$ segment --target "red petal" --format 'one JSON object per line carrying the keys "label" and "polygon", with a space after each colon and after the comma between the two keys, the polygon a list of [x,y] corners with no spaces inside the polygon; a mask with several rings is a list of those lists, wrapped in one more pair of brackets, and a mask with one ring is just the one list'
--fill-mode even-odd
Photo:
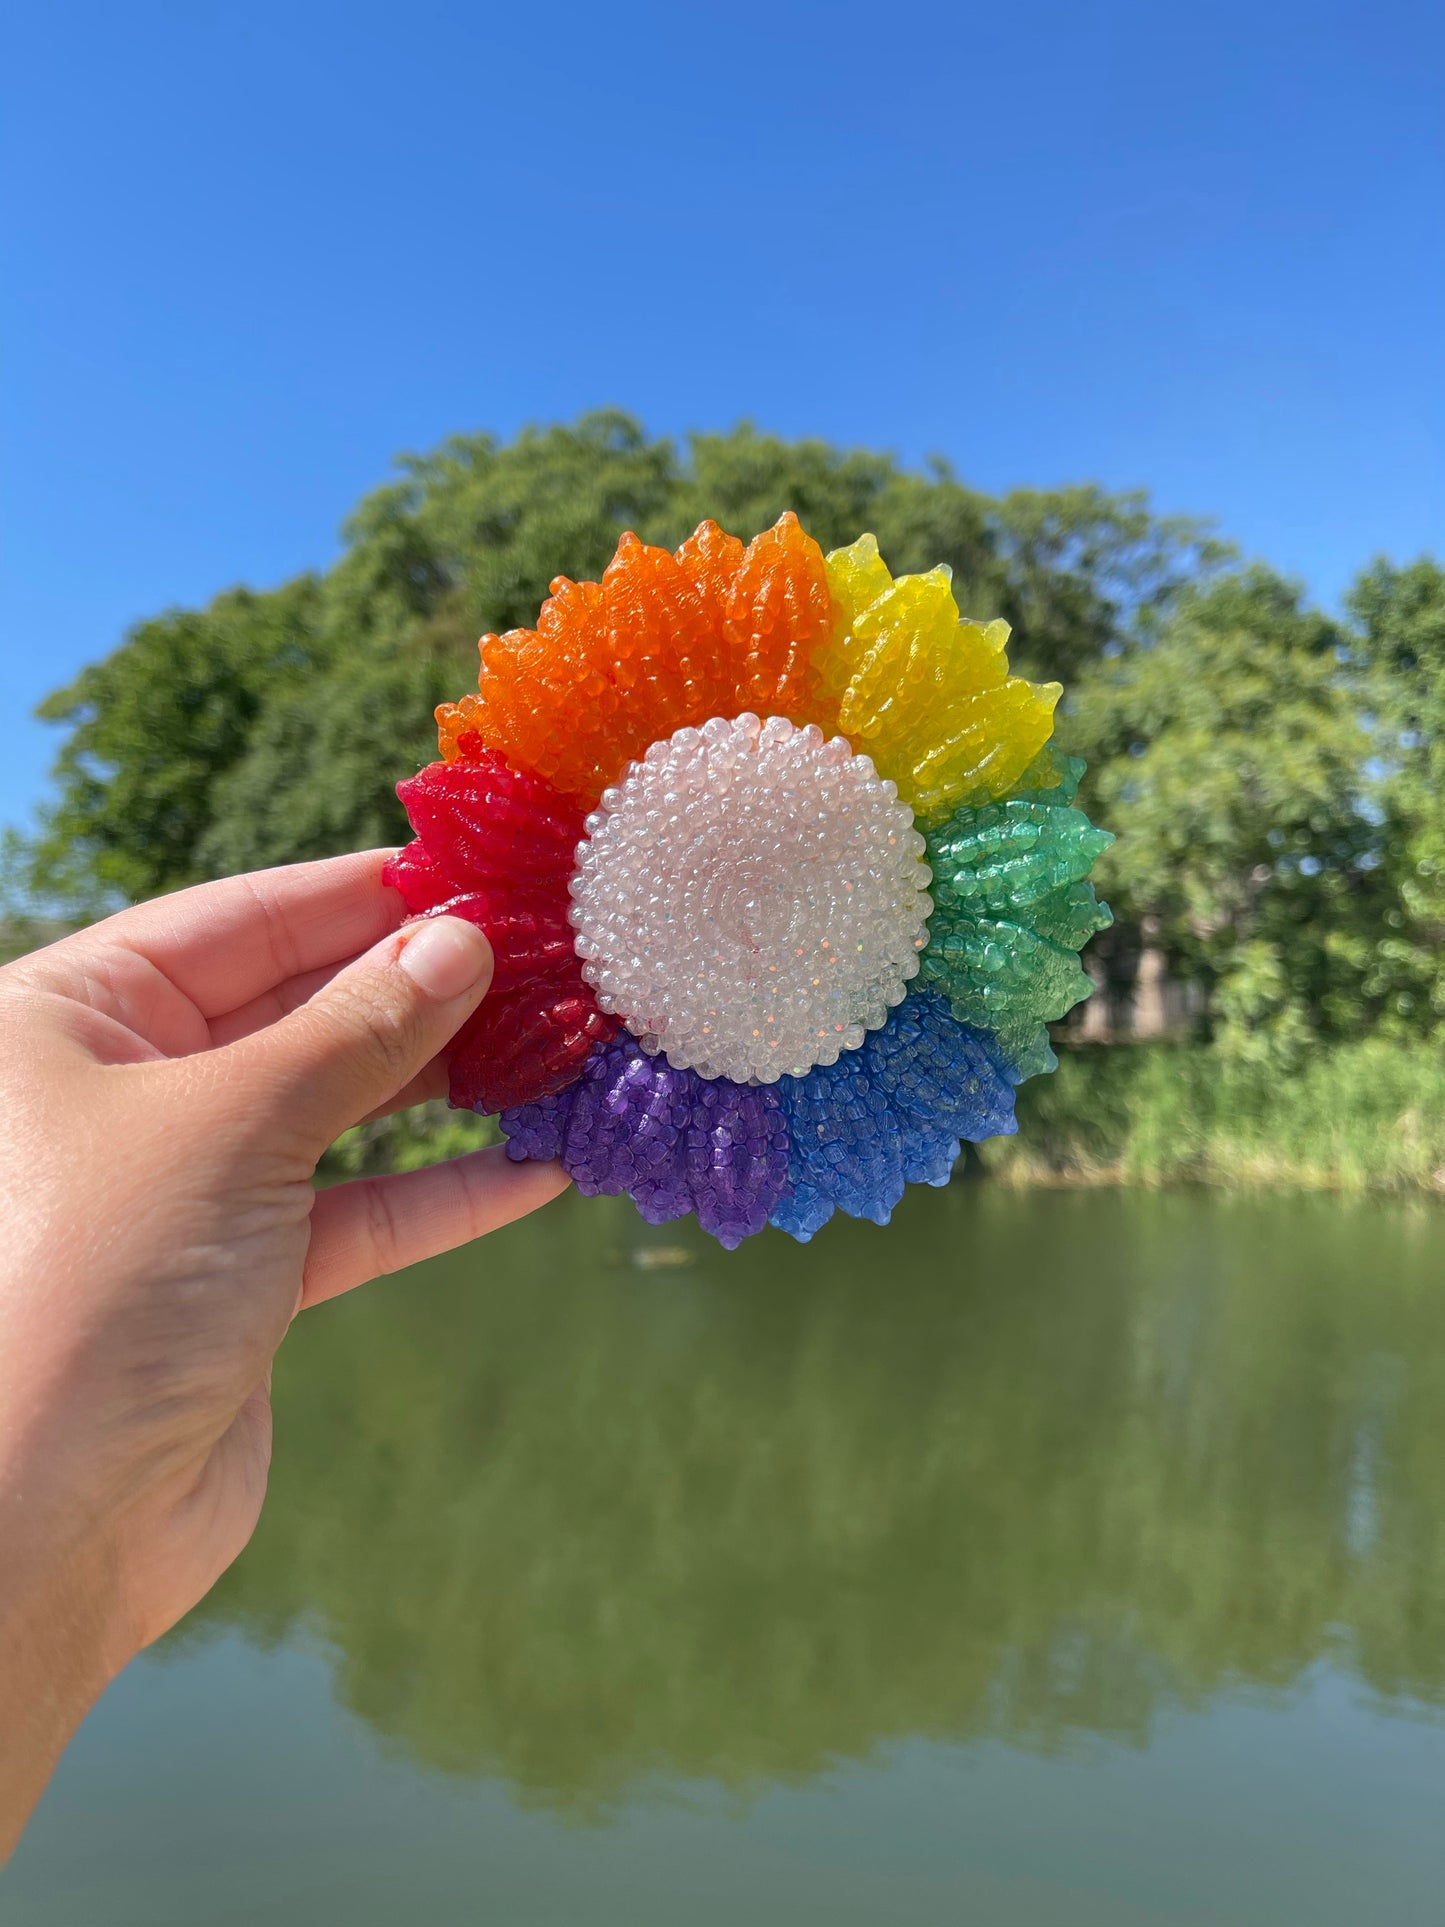
{"label": "red petal", "polygon": [[384,882],[399,891],[409,911],[417,915],[434,908],[457,894],[455,884],[433,862],[421,840],[416,839],[387,861],[383,871]]}
{"label": "red petal", "polygon": [[452,1105],[490,1115],[561,1089],[576,1079],[596,1044],[615,1035],[619,1022],[599,1011],[590,990],[577,979],[571,983],[535,983],[499,996],[489,996],[457,1035],[451,1063],[450,1098]]}
{"label": "red petal", "polygon": [[461,915],[487,933],[496,959],[490,995],[453,1041],[450,1098],[455,1105],[490,1113],[562,1088],[577,1076],[595,1043],[616,1033],[617,1021],[603,1016],[581,976],[568,917],[568,883],[583,830],[582,811],[539,777],[517,773],[494,751],[477,751],[461,762],[435,764],[397,786],[418,837],[388,862],[384,874],[414,915]]}
{"label": "red petal", "polygon": [[575,936],[567,917],[567,895],[522,884],[512,891],[492,887],[485,891],[457,894],[426,907],[426,915],[455,915],[472,922],[484,931],[492,945],[495,963],[490,995],[502,994],[534,980],[576,973]]}
{"label": "red petal", "polygon": [[475,888],[488,880],[504,883],[556,879],[565,884],[573,868],[577,844],[583,835],[583,811],[538,777],[513,771],[496,752],[484,752],[475,762],[434,763],[396,788],[431,862],[453,879],[457,889]]}

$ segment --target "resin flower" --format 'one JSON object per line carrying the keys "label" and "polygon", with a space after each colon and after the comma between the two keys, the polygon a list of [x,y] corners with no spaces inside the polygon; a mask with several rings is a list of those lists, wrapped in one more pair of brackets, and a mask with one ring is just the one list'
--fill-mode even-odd
{"label": "resin flower", "polygon": [[398,787],[417,837],[387,870],[413,913],[464,915],[486,930],[497,958],[493,990],[452,1047],[452,1103],[500,1116],[513,1158],[559,1158],[584,1192],[629,1193],[653,1224],[691,1213],[729,1248],[770,1223],[805,1241],[837,1210],[884,1224],[909,1182],[946,1183],[962,1143],[1012,1131],[1016,1084],[1053,1064],[1045,1027],[1089,993],[1077,950],[1110,916],[1085,879],[1109,838],[1072,805],[1083,766],[1047,748],[1058,691],[1009,674],[1006,624],[962,620],[945,570],[893,579],[870,535],[826,558],[790,513],[748,546],[707,522],[674,554],[625,535],[600,584],[556,580],[535,629],[482,638],[478,693],[437,711],[443,760]]}

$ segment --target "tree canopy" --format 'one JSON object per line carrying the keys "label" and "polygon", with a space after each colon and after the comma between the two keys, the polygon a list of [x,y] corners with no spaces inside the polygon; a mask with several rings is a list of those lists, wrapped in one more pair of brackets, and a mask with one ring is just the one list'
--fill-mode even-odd
{"label": "tree canopy", "polygon": [[915,473],[889,456],[767,436],[748,426],[675,443],[650,437],[626,415],[609,411],[515,437],[459,436],[400,463],[398,477],[365,498],[345,525],[345,550],[335,566],[268,591],[229,589],[203,610],[171,610],[143,623],[41,707],[64,730],[55,795],[33,840],[9,853],[13,895],[74,916],[234,870],[398,839],[406,829],[392,786],[434,755],[433,706],[473,684],[477,635],[532,624],[554,576],[597,577],[624,529],[673,546],[707,515],[746,539],[792,508],[826,549],[872,530],[895,573],[949,564],[965,611],[1011,622],[1015,666],[1066,683],[1060,738],[1090,760],[1093,809],[1119,836],[1102,874],[1125,936],[1148,920],[1179,972],[1199,978],[1226,1034],[1286,1041],[1379,1025],[1431,1027],[1445,1015],[1445,809],[1445,574],[1435,562],[1375,563],[1358,578],[1342,621],[1308,608],[1299,589],[1260,565],[1243,568],[1203,521],[1157,516],[1146,497],[1086,485],[985,496],[938,461]]}

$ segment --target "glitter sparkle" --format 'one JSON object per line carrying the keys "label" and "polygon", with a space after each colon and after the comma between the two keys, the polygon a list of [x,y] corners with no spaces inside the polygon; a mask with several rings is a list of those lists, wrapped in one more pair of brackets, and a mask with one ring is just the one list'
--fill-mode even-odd
{"label": "glitter sparkle", "polygon": [[923,841],[894,788],[840,736],[826,741],[820,729],[747,714],[679,731],[651,748],[590,815],[572,887],[578,953],[602,1011],[619,1016],[648,1052],[662,1051],[675,1069],[695,1069],[702,1077],[765,1082],[834,1062],[882,1026],[916,974],[931,906]]}

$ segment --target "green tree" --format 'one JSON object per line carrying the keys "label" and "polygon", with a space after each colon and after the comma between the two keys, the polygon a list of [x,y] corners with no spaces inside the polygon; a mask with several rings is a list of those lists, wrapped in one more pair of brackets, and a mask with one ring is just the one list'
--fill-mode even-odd
{"label": "green tree", "polygon": [[1018,667],[1037,678],[1060,679],[1067,686],[1125,642],[1147,637],[1185,591],[1209,580],[1235,553],[1196,517],[1157,518],[1142,490],[1113,496],[1093,484],[1053,490],[1016,489],[991,509],[991,526],[1003,576],[1000,611],[1017,631],[1013,654]]}
{"label": "green tree", "polygon": [[1156,923],[1167,953],[1210,987],[1222,1032],[1240,1050],[1274,1045],[1288,1054],[1311,1034],[1352,1029],[1359,1023],[1363,953],[1359,932],[1378,917],[1378,832],[1363,795],[1371,742],[1340,662],[1345,639],[1334,622],[1303,606],[1299,589],[1258,565],[1184,594],[1153,632],[1138,633],[1082,677],[1063,728],[1070,743],[1093,761],[1099,812],[1119,838],[1101,866],[1101,886],[1125,924]]}
{"label": "green tree", "polygon": [[554,576],[596,577],[624,528],[673,545],[709,514],[746,537],[793,507],[825,547],[839,545],[872,527],[896,570],[950,564],[966,608],[1016,624],[1016,660],[1034,673],[1070,675],[1158,621],[1188,582],[1217,565],[1220,550],[1199,524],[1155,519],[1143,498],[1086,488],[1014,494],[996,502],[968,488],[941,462],[915,474],[888,456],[768,437],[749,427],[691,438],[684,453],[611,411],[500,442],[486,435],[454,437],[428,455],[404,459],[400,477],[366,497],[345,527],[346,549],[334,569],[266,593],[232,590],[201,611],[174,613],[141,625],[111,654],[46,703],[42,714],[69,727],[57,766],[58,798],[17,866],[24,889],[39,903],[83,914],[112,899],[148,895],[209,875],[394,839],[405,833],[392,785],[435,753],[431,709],[473,683],[478,634],[532,624]]}
{"label": "green tree", "polygon": [[264,709],[291,689],[314,683],[329,653],[321,628],[324,586],[310,575],[266,595],[239,589],[220,596],[203,612],[175,611],[137,625],[113,654],[88,668],[41,704],[40,717],[70,726],[55,769],[59,795],[30,854],[28,885],[35,898],[85,912],[114,898],[130,898],[201,879],[210,873],[203,848],[215,825],[219,785],[247,752]]}
{"label": "green tree", "polygon": [[1445,1019],[1445,569],[1426,557],[1401,568],[1380,558],[1359,576],[1346,601],[1357,628],[1352,641],[1362,701],[1374,720],[1380,754],[1373,798],[1379,811],[1383,921],[1368,962],[1367,981],[1393,1027],[1432,1028]]}
{"label": "green tree", "polygon": [[748,534],[769,524],[791,506],[825,549],[848,544],[865,528],[874,532],[894,574],[950,566],[964,612],[1005,619],[1013,626],[1015,666],[1036,677],[1070,680],[1121,637],[1166,609],[1184,587],[1221,566],[1231,553],[1197,518],[1158,518],[1141,492],[1114,496],[1091,484],[1055,490],[1018,490],[995,500],[966,487],[946,462],[934,457],[923,474],[903,471],[888,457],[835,450],[816,440],[787,444],[745,426],[728,434],[691,437],[690,478],[675,518],[659,531],[659,538],[678,542],[705,514]]}

